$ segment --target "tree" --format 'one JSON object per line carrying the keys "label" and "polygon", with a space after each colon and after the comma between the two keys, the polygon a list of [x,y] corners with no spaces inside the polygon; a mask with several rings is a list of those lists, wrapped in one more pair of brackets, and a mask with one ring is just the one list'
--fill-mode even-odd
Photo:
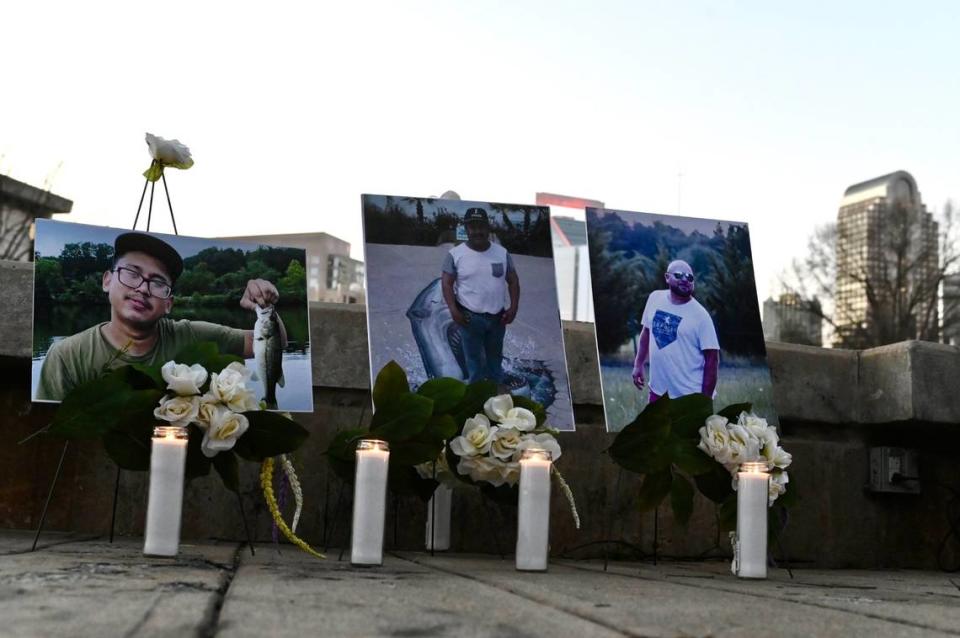
{"label": "tree", "polygon": [[[833,223],[818,227],[808,241],[808,253],[802,260],[795,260],[789,274],[780,279],[785,291],[797,293],[805,300],[805,309],[822,317],[834,331],[834,344],[840,347],[865,348],[912,339],[938,341],[941,334],[960,322],[960,316],[946,308],[941,322],[940,308],[941,292],[945,279],[960,275],[960,247],[958,243],[955,205],[949,200],[936,218],[918,207],[899,202],[877,206],[865,227]],[[813,302],[816,296],[822,301],[822,306]]]}
{"label": "tree", "polygon": [[752,356],[763,356],[765,352],[748,232],[745,227],[731,224],[727,229],[722,250],[719,254],[711,255],[712,266],[706,279],[709,287],[703,298],[705,306],[712,311],[718,333],[723,337],[722,348],[731,353]]}

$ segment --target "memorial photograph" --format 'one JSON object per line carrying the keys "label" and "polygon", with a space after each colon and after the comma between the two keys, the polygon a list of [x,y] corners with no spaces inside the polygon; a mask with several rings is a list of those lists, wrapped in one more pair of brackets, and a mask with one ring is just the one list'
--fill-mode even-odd
{"label": "memorial photograph", "polygon": [[586,208],[586,218],[601,381],[607,430],[615,433],[634,420],[647,405],[666,395],[672,398],[699,393],[713,398],[715,406],[752,402],[754,412],[765,415],[771,423],[777,424],[754,274],[749,231],[745,223],[605,209]]}
{"label": "memorial photograph", "polygon": [[40,402],[59,402],[78,387],[121,365],[162,366],[196,343],[214,343],[219,353],[243,358],[247,383],[266,409],[294,412],[312,412],[313,404],[309,321],[306,292],[305,251],[236,241],[161,234],[39,219],[36,224],[31,399]]}
{"label": "memorial photograph", "polygon": [[499,391],[527,397],[545,406],[548,426],[562,431],[575,429],[558,305],[548,207],[431,198],[362,195],[371,378],[393,359],[404,369],[412,389],[433,378],[448,377],[468,382],[495,381]]}

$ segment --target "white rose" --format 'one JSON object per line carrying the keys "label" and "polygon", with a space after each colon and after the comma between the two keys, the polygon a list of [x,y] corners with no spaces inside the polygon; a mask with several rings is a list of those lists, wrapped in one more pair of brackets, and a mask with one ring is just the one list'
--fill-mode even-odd
{"label": "white rose", "polygon": [[252,391],[246,387],[246,381],[250,379],[251,373],[242,363],[233,362],[220,372],[211,374],[210,391],[216,399],[222,402],[233,411],[240,412],[257,408],[257,403]]}
{"label": "white rose", "polygon": [[504,463],[501,469],[501,475],[503,482],[511,485],[515,485],[518,483],[520,476],[520,466],[519,462],[510,462]]}
{"label": "white rose", "polygon": [[763,450],[763,455],[770,466],[782,469],[786,469],[792,462],[792,455],[784,450],[783,448],[776,445],[767,445]]}
{"label": "white rose", "polygon": [[208,392],[199,398],[199,405],[197,417],[195,423],[202,429],[206,429],[209,425],[212,418],[217,409],[223,405],[217,399],[213,394]]}
{"label": "white rose", "polygon": [[159,161],[165,165],[183,168],[188,168],[192,166],[193,162],[189,148],[177,140],[167,140],[161,137],[146,133],[146,139],[151,157]]}
{"label": "white rose", "polygon": [[501,460],[506,461],[513,458],[517,449],[521,442],[521,432],[510,427],[509,429],[501,427],[494,436],[490,450],[492,455]]}
{"label": "white rose", "polygon": [[508,411],[513,408],[512,396],[508,394],[502,394],[490,398],[484,404],[484,411],[486,415],[490,420],[498,422],[502,421],[507,415]]}
{"label": "white rose", "polygon": [[705,426],[701,427],[699,431],[701,439],[698,447],[712,458],[723,464],[730,464],[729,436],[727,428],[728,420],[720,415],[711,415],[706,421]]}
{"label": "white rose", "polygon": [[486,456],[469,456],[461,458],[457,469],[460,474],[467,475],[474,481],[489,483],[495,487],[502,485],[510,479],[515,483],[519,475],[519,470],[509,466],[518,464],[505,463],[497,459]]}
{"label": "white rose", "polygon": [[472,418],[467,418],[461,435],[453,439],[450,444],[451,449],[460,457],[475,456],[489,452],[494,436],[500,428],[491,425],[489,420],[481,413]]}
{"label": "white rose", "polygon": [[249,426],[248,419],[243,415],[232,411],[224,407],[219,407],[215,411],[206,430],[201,446],[202,451],[204,455],[211,458],[215,456],[218,452],[231,449],[235,444],[237,439],[245,433]]}
{"label": "white rose", "polygon": [[768,424],[767,420],[752,413],[742,412],[737,423],[744,427],[764,445],[777,445],[779,440],[775,428]]}
{"label": "white rose", "polygon": [[556,462],[561,455],[561,449],[559,444],[553,436],[549,433],[542,433],[538,434],[528,434],[524,435],[515,455],[514,460],[519,460],[523,450],[530,448],[538,448],[543,449],[550,453],[552,461]]}
{"label": "white rose", "polygon": [[182,396],[196,395],[200,393],[200,389],[207,380],[208,373],[201,365],[195,364],[188,366],[184,364],[178,364],[173,361],[169,361],[161,367],[161,375],[167,383],[167,388],[176,394]]}
{"label": "white rose", "polygon": [[786,491],[786,485],[789,481],[788,473],[784,471],[772,474],[769,482],[768,505],[772,505],[775,500]]}
{"label": "white rose", "polygon": [[728,442],[729,462],[740,464],[747,462],[759,460],[760,454],[760,441],[754,436],[743,426],[736,424],[729,426],[727,431],[729,436]]}
{"label": "white rose", "polygon": [[199,397],[195,396],[189,397],[167,395],[161,400],[159,405],[154,411],[154,416],[159,420],[167,421],[176,426],[182,427],[186,427],[197,417],[199,406]]}
{"label": "white rose", "polygon": [[513,428],[522,431],[530,431],[536,428],[536,417],[530,410],[520,407],[515,407],[508,410],[501,422],[501,426],[505,428]]}

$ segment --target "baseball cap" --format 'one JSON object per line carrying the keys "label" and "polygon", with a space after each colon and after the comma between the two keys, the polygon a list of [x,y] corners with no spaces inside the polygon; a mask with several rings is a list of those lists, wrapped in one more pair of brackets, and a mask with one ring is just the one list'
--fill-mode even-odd
{"label": "baseball cap", "polygon": [[181,256],[171,245],[152,235],[138,232],[128,232],[120,235],[116,238],[114,246],[114,257],[118,258],[127,253],[135,251],[146,253],[158,259],[167,269],[172,280],[171,284],[176,282],[183,270],[183,262]]}
{"label": "baseball cap", "polygon": [[473,207],[466,210],[463,220],[464,223],[477,222],[481,222],[489,224],[489,220],[486,212],[484,209],[477,207]]}

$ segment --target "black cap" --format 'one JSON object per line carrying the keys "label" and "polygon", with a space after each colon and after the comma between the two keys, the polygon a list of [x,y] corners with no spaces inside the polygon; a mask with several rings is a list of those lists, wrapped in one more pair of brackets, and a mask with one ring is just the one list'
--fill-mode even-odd
{"label": "black cap", "polygon": [[118,258],[129,252],[137,251],[151,255],[165,265],[171,278],[171,284],[176,282],[183,270],[183,262],[181,256],[171,245],[152,235],[138,232],[128,232],[120,235],[116,238],[114,246],[114,259]]}
{"label": "black cap", "polygon": [[481,222],[489,225],[489,220],[486,212],[484,209],[477,207],[467,209],[463,218],[465,223],[476,222]]}

